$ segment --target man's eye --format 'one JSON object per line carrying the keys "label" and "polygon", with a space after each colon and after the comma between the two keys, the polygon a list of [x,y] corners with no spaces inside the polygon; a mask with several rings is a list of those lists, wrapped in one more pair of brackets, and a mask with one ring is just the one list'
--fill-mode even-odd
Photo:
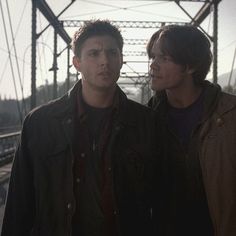
{"label": "man's eye", "polygon": [[151,55],[149,58],[149,61],[152,62],[155,60],[155,56]]}
{"label": "man's eye", "polygon": [[99,55],[99,52],[97,51],[91,51],[89,54],[89,56],[95,57]]}
{"label": "man's eye", "polygon": [[160,54],[158,55],[157,56],[157,60],[161,61],[159,62],[163,62],[167,59],[166,58],[164,55]]}
{"label": "man's eye", "polygon": [[110,55],[114,56],[118,54],[117,50],[110,50],[109,53]]}
{"label": "man's eye", "polygon": [[154,60],[155,58],[156,57],[152,54],[149,54],[149,60]]}

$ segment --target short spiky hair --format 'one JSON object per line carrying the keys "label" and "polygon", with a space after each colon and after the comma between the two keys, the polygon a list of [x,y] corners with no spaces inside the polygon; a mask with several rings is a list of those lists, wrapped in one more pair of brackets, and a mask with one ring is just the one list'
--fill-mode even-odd
{"label": "short spiky hair", "polygon": [[110,23],[110,21],[106,20],[92,20],[90,21],[85,21],[83,26],[77,31],[76,31],[72,40],[72,49],[74,53],[75,56],[80,57],[81,49],[84,42],[89,38],[95,36],[102,36],[107,35],[112,37],[116,40],[118,47],[122,53],[123,45],[123,38],[118,28]]}

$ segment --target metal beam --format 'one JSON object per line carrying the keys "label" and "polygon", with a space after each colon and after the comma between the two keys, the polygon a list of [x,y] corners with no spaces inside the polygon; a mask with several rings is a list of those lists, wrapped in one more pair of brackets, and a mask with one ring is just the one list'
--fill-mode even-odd
{"label": "metal beam", "polygon": [[[187,2],[208,2],[211,0],[182,0],[180,1]],[[163,1],[177,1],[175,0],[160,0]],[[141,1],[155,1],[153,0],[140,0]],[[116,0],[108,0],[111,1],[118,1]],[[126,0],[119,0],[122,1],[128,1]],[[139,1],[137,0],[135,0],[137,1]],[[159,0],[155,0],[157,1]],[[177,0],[179,1],[181,0]]]}
{"label": "metal beam", "polygon": [[32,0],[32,37],[31,54],[31,108],[32,110],[35,106],[36,108],[36,35],[37,17],[37,12],[36,1],[38,0]]}
{"label": "metal beam", "polygon": [[218,5],[221,0],[217,0],[213,1],[214,12],[213,25],[213,83],[215,83],[216,84],[218,80]]}
{"label": "metal beam", "polygon": [[147,58],[147,52],[145,51],[124,51],[123,54],[124,57],[132,56],[136,56],[134,57],[138,56],[138,57],[142,56]]}
{"label": "metal beam", "polygon": [[[169,22],[151,21],[109,21],[120,28],[142,28],[142,29],[146,28],[150,29],[151,28],[155,28],[155,29],[159,28],[164,25],[175,24],[184,25],[182,24],[186,24],[189,22]],[[64,20],[60,22],[62,22],[64,27],[81,27],[85,21],[79,20]]]}
{"label": "metal beam", "polygon": [[[57,15],[56,17],[48,5],[47,6],[46,0],[35,0],[38,8],[45,17],[54,28],[58,34],[65,41],[68,46],[71,40],[67,34],[63,27],[81,27],[85,21],[79,20],[69,20],[59,21]],[[112,23],[120,28],[130,28],[149,29],[153,28],[154,29],[158,29],[164,25],[175,24],[183,25],[185,24],[189,24],[189,22],[168,22],[146,21],[110,21]],[[212,2],[219,2],[222,0],[173,0],[171,2],[175,2],[179,5],[180,2],[198,2],[205,7],[202,7],[195,17],[190,17],[191,24],[197,25],[200,27],[201,22],[209,15],[211,8]],[[130,83],[147,83],[143,79],[147,77],[145,75],[135,76],[131,76],[125,75],[125,79],[130,79]],[[134,45],[142,45],[146,41],[143,39],[136,39],[134,43],[131,39],[125,40],[125,44]],[[136,52],[127,52],[128,55],[137,55]],[[140,52],[140,56],[145,54],[144,52]],[[124,75],[121,73],[121,80]],[[126,64],[130,63],[130,61],[127,61]],[[170,2],[171,0],[165,0]],[[158,1],[160,0],[155,0]]]}
{"label": "metal beam", "polygon": [[64,40],[67,45],[70,44],[71,40],[70,36],[67,33],[64,29],[60,21],[58,21],[58,19],[49,6],[46,2],[45,0],[36,0],[36,5],[37,7],[44,16],[48,21],[54,28],[59,36]]}
{"label": "metal beam", "polygon": [[208,2],[210,1],[205,2],[201,8],[193,18],[193,19],[190,24],[197,26],[201,24],[209,14],[210,14],[211,10],[213,4],[220,4],[218,3],[222,0],[215,0],[213,1],[212,1]]}
{"label": "metal beam", "polygon": [[201,24],[204,20],[210,13],[212,4],[211,2],[208,2],[204,3],[204,4],[194,17],[190,24],[197,26]]}

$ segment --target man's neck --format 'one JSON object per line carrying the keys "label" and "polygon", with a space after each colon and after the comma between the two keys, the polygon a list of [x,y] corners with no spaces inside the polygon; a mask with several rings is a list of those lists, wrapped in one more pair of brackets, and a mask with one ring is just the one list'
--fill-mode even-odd
{"label": "man's neck", "polygon": [[169,104],[173,107],[180,108],[185,108],[189,106],[195,102],[198,98],[200,95],[202,91],[202,87],[198,86],[193,86],[191,87],[180,89],[167,90],[166,92]]}
{"label": "man's neck", "polygon": [[101,90],[89,88],[88,86],[83,86],[82,84],[82,95],[85,102],[89,105],[93,107],[100,108],[105,108],[111,106],[113,102],[114,94],[115,96],[116,87],[112,88],[111,88],[108,90]]}

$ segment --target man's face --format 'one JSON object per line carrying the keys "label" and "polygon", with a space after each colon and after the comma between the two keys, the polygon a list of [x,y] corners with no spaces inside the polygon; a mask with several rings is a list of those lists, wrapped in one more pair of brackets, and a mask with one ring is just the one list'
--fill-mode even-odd
{"label": "man's face", "polygon": [[94,36],[87,39],[82,45],[80,57],[74,57],[73,63],[76,68],[82,75],[82,82],[88,86],[92,88],[98,90],[106,90],[116,86],[116,83],[119,77],[123,61],[122,55],[119,49],[116,41],[113,37],[105,35],[106,36]]}
{"label": "man's face", "polygon": [[171,57],[167,55],[163,55],[162,51],[161,51],[159,39],[157,39],[154,43],[151,52],[151,56],[152,58],[150,64],[150,71],[149,71],[151,78],[151,88],[156,91],[167,90],[186,87],[185,86],[188,84],[193,82],[192,75],[191,77],[192,71],[187,68],[184,68],[184,66],[175,63]]}

